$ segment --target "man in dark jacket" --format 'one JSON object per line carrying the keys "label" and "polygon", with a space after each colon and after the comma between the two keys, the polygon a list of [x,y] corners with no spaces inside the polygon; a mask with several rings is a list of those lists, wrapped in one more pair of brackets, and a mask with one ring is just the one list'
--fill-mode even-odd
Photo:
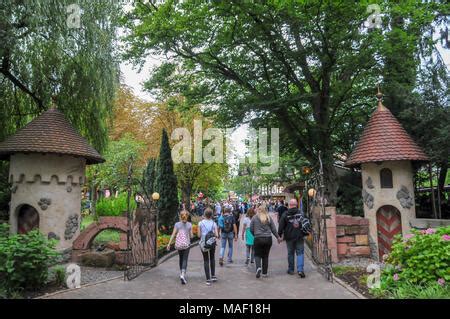
{"label": "man in dark jacket", "polygon": [[284,202],[284,200],[281,200],[279,205],[276,210],[278,215],[278,221],[280,221],[282,216],[288,209],[285,205]]}
{"label": "man in dark jacket", "polygon": [[293,275],[294,273],[294,256],[297,255],[297,273],[301,278],[305,278],[304,269],[304,237],[305,235],[302,230],[302,212],[297,207],[297,200],[292,198],[289,202],[289,208],[286,213],[283,214],[279,222],[278,234],[286,241],[288,253],[288,274]]}

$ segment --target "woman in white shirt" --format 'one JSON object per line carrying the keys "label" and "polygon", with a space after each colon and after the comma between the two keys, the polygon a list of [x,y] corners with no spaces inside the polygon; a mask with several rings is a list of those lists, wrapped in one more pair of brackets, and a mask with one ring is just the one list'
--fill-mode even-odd
{"label": "woman in white shirt", "polygon": [[[211,230],[217,238],[219,238],[217,224],[213,221],[212,217],[214,212],[208,207],[204,212],[204,218],[198,225],[198,236],[203,241],[205,237]],[[206,284],[211,286],[211,282],[216,282],[217,278],[215,275],[215,245],[207,251],[202,251],[203,258],[204,262],[204,266],[206,277]]]}

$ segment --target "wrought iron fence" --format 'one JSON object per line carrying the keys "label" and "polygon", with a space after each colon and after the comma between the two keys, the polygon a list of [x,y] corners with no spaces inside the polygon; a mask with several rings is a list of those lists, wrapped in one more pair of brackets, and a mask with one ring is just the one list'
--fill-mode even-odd
{"label": "wrought iron fence", "polygon": [[[146,270],[157,265],[158,259],[157,246],[158,213],[155,201],[151,198],[147,192],[143,181],[137,181],[132,179],[132,165],[130,164],[128,171],[128,181],[127,186],[128,190],[127,205],[128,228],[127,237],[127,248],[126,263],[127,267],[124,275],[125,279],[130,280],[134,279]],[[137,205],[136,209],[130,210],[131,200],[135,200]]]}
{"label": "wrought iron fence", "polygon": [[[328,247],[327,229],[327,225],[326,221],[331,217],[326,214],[325,204],[326,206],[325,187],[323,173],[323,167],[320,153],[319,152],[318,160],[319,164],[317,170],[313,170],[311,175],[305,184],[305,187],[308,198],[307,207],[307,216],[311,221],[313,231],[311,237],[307,242],[311,250],[312,258],[319,270],[328,280],[333,281],[332,268],[332,262],[331,251]],[[311,195],[308,190],[312,188],[314,190]]]}

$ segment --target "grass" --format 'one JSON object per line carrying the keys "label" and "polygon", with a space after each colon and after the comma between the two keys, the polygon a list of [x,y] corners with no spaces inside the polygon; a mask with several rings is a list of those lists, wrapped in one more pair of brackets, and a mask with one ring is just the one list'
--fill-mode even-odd
{"label": "grass", "polygon": [[349,266],[333,266],[333,273],[337,276],[338,276],[351,272],[358,272],[359,269],[357,267]]}
{"label": "grass", "polygon": [[418,285],[409,283],[405,283],[400,286],[392,290],[384,291],[380,289],[374,290],[374,294],[379,298],[400,299],[450,299],[450,287],[447,283],[444,287],[436,283],[432,283],[424,285]]}
{"label": "grass", "polygon": [[[122,233],[118,230],[112,229],[108,229],[99,233],[95,238],[93,244],[102,244],[110,242],[119,243],[120,241],[120,233]],[[82,218],[80,230],[82,231],[87,227],[94,222],[95,222],[94,217],[89,215]]]}

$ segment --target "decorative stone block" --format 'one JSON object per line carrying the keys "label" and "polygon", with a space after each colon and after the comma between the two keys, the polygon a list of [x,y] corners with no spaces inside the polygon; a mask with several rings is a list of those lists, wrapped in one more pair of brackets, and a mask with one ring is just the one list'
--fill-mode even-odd
{"label": "decorative stone block", "polygon": [[349,249],[349,254],[353,256],[370,256],[370,247],[368,246],[350,246]]}
{"label": "decorative stone block", "polygon": [[406,186],[402,185],[400,190],[397,192],[396,196],[399,201],[401,206],[408,209],[415,205],[412,197],[409,191]]}
{"label": "decorative stone block", "polygon": [[68,240],[72,239],[79,227],[79,224],[78,215],[74,214],[76,215],[71,215],[66,222],[65,239]]}
{"label": "decorative stone block", "polygon": [[366,180],[366,185],[369,189],[373,189],[374,187],[373,182],[371,177],[369,176]]}
{"label": "decorative stone block", "polygon": [[353,236],[346,236],[342,237],[338,237],[337,240],[338,243],[354,243],[355,241],[355,237]]}
{"label": "decorative stone block", "polygon": [[369,245],[368,235],[355,235],[355,244],[359,246],[359,245],[363,246],[362,245],[366,246]]}
{"label": "decorative stone block", "polygon": [[106,250],[99,252],[90,252],[90,251],[85,253],[80,256],[81,262],[82,264],[86,266],[99,267],[110,267],[114,264],[115,260],[115,252],[112,250],[106,249]]}
{"label": "decorative stone block", "polygon": [[367,226],[351,225],[353,226],[346,226],[345,229],[345,234],[348,235],[364,234],[368,234],[369,230]]}
{"label": "decorative stone block", "polygon": [[346,235],[345,234],[345,227],[339,226],[336,229],[336,234],[338,237]]}
{"label": "decorative stone block", "polygon": [[338,255],[345,255],[343,256],[347,255],[348,251],[348,245],[344,243],[338,243],[337,246],[337,251]]}
{"label": "decorative stone block", "polygon": [[49,240],[51,239],[60,240],[60,237],[53,232],[49,232],[48,234],[48,238]]}
{"label": "decorative stone block", "polygon": [[38,204],[42,210],[46,210],[51,204],[51,199],[49,198],[41,198],[38,203]]}
{"label": "decorative stone block", "polygon": [[364,189],[363,188],[362,193],[363,200],[366,206],[370,209],[372,209],[374,205],[374,197]]}

